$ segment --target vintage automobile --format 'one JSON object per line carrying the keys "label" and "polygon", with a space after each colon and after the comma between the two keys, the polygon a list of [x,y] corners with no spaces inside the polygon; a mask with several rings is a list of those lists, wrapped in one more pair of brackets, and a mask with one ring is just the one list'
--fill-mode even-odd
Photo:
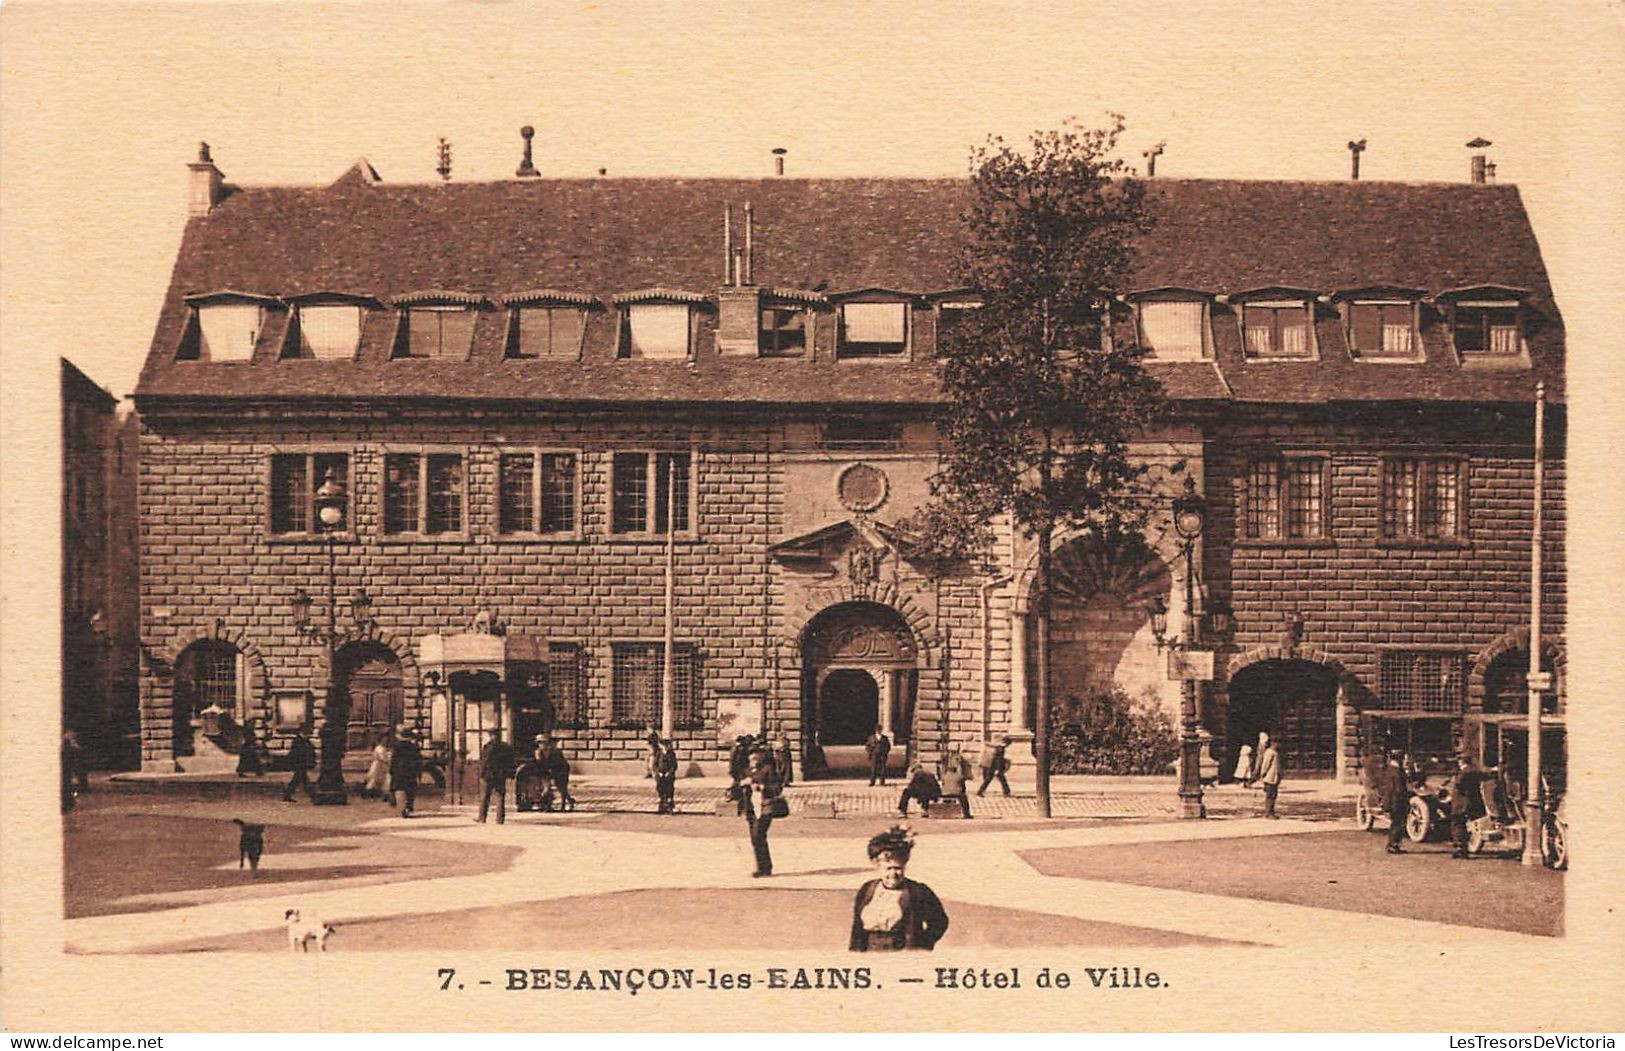
{"label": "vintage automobile", "polygon": [[[1411,790],[1405,825],[1406,838],[1417,843],[1443,836],[1447,831],[1450,798],[1454,786],[1455,764],[1446,759],[1429,756],[1408,766],[1407,773]],[[1387,828],[1389,818],[1382,804],[1383,779],[1386,775],[1380,756],[1375,756],[1362,767],[1360,792],[1355,797],[1355,821],[1363,829]]]}

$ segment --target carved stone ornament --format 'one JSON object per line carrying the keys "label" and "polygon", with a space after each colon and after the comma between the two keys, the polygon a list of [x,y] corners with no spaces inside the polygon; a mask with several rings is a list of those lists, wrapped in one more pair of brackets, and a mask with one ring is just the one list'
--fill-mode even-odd
{"label": "carved stone ornament", "polygon": [[859,513],[871,512],[883,505],[889,494],[889,480],[886,474],[879,468],[867,463],[855,463],[842,470],[837,480],[837,492],[842,505],[851,511]]}
{"label": "carved stone ornament", "polygon": [[878,580],[882,562],[887,554],[884,549],[862,545],[851,548],[848,555],[848,576],[855,584],[870,584]]}

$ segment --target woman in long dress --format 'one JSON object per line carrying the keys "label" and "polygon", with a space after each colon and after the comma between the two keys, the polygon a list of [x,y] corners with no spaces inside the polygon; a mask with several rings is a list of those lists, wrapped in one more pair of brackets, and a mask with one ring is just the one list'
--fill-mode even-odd
{"label": "woman in long dress", "polygon": [[1254,776],[1253,767],[1253,750],[1250,744],[1244,743],[1239,746],[1237,761],[1233,776],[1234,780],[1245,785],[1251,785]]}
{"label": "woman in long dress", "polygon": [[391,761],[391,750],[388,731],[379,733],[375,740],[364,784],[364,793],[369,796],[387,797],[389,790],[389,772]]}

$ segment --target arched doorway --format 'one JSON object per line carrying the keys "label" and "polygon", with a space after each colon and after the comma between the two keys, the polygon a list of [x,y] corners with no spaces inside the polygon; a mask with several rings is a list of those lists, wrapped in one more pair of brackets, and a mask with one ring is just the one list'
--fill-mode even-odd
{"label": "arched doorway", "polygon": [[833,776],[860,776],[869,769],[863,743],[878,724],[894,742],[889,765],[899,771],[906,767],[914,736],[913,720],[919,651],[906,620],[893,608],[879,603],[856,601],[830,607],[813,618],[803,635],[802,747],[806,768]]}
{"label": "arched doorway", "polygon": [[858,668],[842,668],[831,671],[823,680],[818,708],[819,713],[818,739],[824,746],[863,745],[875,726],[880,724],[879,685],[869,671]]}
{"label": "arched doorway", "polygon": [[335,656],[335,707],[328,717],[344,719],[346,724],[346,752],[368,752],[379,735],[404,721],[404,686],[400,660],[388,647],[376,642],[357,642],[344,646]]}
{"label": "arched doorway", "polygon": [[1251,664],[1237,672],[1230,680],[1226,755],[1235,756],[1242,743],[1255,744],[1261,731],[1276,739],[1285,774],[1300,777],[1328,777],[1336,774],[1337,708],[1337,674],[1333,669],[1313,661],[1297,659],[1271,659]]}

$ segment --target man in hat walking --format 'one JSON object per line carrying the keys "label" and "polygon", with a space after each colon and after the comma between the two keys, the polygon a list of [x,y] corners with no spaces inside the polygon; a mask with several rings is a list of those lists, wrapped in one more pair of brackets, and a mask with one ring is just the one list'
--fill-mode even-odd
{"label": "man in hat walking", "polygon": [[391,792],[389,798],[390,805],[394,806],[396,790],[404,793],[404,803],[400,812],[403,818],[411,817],[415,807],[415,797],[423,763],[422,754],[414,731],[407,729],[402,732],[392,752],[390,771]]}
{"label": "man in hat walking", "polygon": [[302,787],[314,803],[315,799],[314,788],[309,779],[309,773],[316,765],[316,751],[305,727],[301,725],[290,745],[288,756],[289,765],[293,772],[292,778],[286,787],[282,797],[284,802],[293,802],[294,793]]}
{"label": "man in hat walking", "polygon": [[482,823],[486,821],[493,794],[496,800],[496,823],[505,824],[506,784],[515,772],[516,762],[514,749],[496,733],[483,747],[480,761],[483,793],[477,822]]}

